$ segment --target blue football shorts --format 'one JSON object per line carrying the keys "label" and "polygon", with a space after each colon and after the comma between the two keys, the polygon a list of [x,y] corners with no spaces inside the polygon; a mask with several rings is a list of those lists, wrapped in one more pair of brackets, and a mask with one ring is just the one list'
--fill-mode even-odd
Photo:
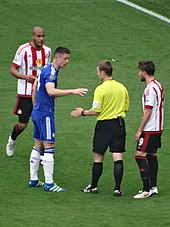
{"label": "blue football shorts", "polygon": [[53,143],[55,142],[55,127],[54,116],[40,116],[33,111],[32,114],[32,119],[34,126],[34,132],[33,137],[34,139],[38,139],[42,142],[46,142]]}

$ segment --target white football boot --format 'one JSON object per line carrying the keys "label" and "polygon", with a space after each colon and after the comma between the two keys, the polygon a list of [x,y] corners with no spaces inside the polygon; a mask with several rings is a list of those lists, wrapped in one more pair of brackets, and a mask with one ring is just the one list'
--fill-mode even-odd
{"label": "white football boot", "polygon": [[12,157],[14,154],[14,149],[15,141],[12,140],[11,136],[9,136],[8,142],[6,146],[6,153],[8,157]]}

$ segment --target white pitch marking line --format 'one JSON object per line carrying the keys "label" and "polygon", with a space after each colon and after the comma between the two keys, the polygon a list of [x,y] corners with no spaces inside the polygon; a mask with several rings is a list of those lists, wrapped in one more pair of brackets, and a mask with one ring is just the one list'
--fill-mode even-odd
{"label": "white pitch marking line", "polygon": [[137,5],[126,0],[117,0],[117,1],[132,7],[133,8],[137,9],[143,12],[159,19],[168,23],[170,23],[170,19],[154,12],[146,9]]}

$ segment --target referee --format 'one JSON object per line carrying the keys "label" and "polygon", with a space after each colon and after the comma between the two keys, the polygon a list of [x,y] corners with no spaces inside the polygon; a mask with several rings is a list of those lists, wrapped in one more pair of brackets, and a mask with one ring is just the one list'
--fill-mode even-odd
{"label": "referee", "polygon": [[107,149],[109,147],[114,162],[113,173],[115,181],[114,196],[122,196],[123,194],[120,187],[123,175],[123,157],[122,153],[125,152],[125,148],[126,132],[124,119],[129,106],[129,97],[127,89],[123,85],[112,78],[112,70],[113,70],[111,62],[107,60],[102,60],[97,65],[97,74],[99,78],[102,82],[95,90],[93,100],[92,108],[88,110],[81,108],[77,108],[71,112],[71,115],[75,117],[80,116],[97,116],[97,121],[94,133],[93,142],[93,155],[92,178],[91,183],[85,188],[80,191],[87,193],[98,193],[98,183],[99,179],[102,174],[103,170],[103,166],[104,156]]}

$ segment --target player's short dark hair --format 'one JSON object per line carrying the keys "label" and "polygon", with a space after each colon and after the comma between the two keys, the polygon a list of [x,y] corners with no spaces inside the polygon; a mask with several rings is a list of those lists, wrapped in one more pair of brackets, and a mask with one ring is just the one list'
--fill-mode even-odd
{"label": "player's short dark hair", "polygon": [[100,72],[103,71],[104,71],[106,75],[111,76],[112,76],[112,72],[113,70],[111,62],[107,60],[102,60],[104,61],[100,61],[97,65],[98,68]]}
{"label": "player's short dark hair", "polygon": [[154,75],[155,71],[155,63],[154,65],[153,61],[147,60],[142,60],[144,61],[140,61],[138,64],[138,69],[144,71],[149,75]]}
{"label": "player's short dark hair", "polygon": [[60,54],[71,54],[71,52],[68,48],[64,47],[59,47],[55,49],[54,54],[54,55],[59,53]]}

